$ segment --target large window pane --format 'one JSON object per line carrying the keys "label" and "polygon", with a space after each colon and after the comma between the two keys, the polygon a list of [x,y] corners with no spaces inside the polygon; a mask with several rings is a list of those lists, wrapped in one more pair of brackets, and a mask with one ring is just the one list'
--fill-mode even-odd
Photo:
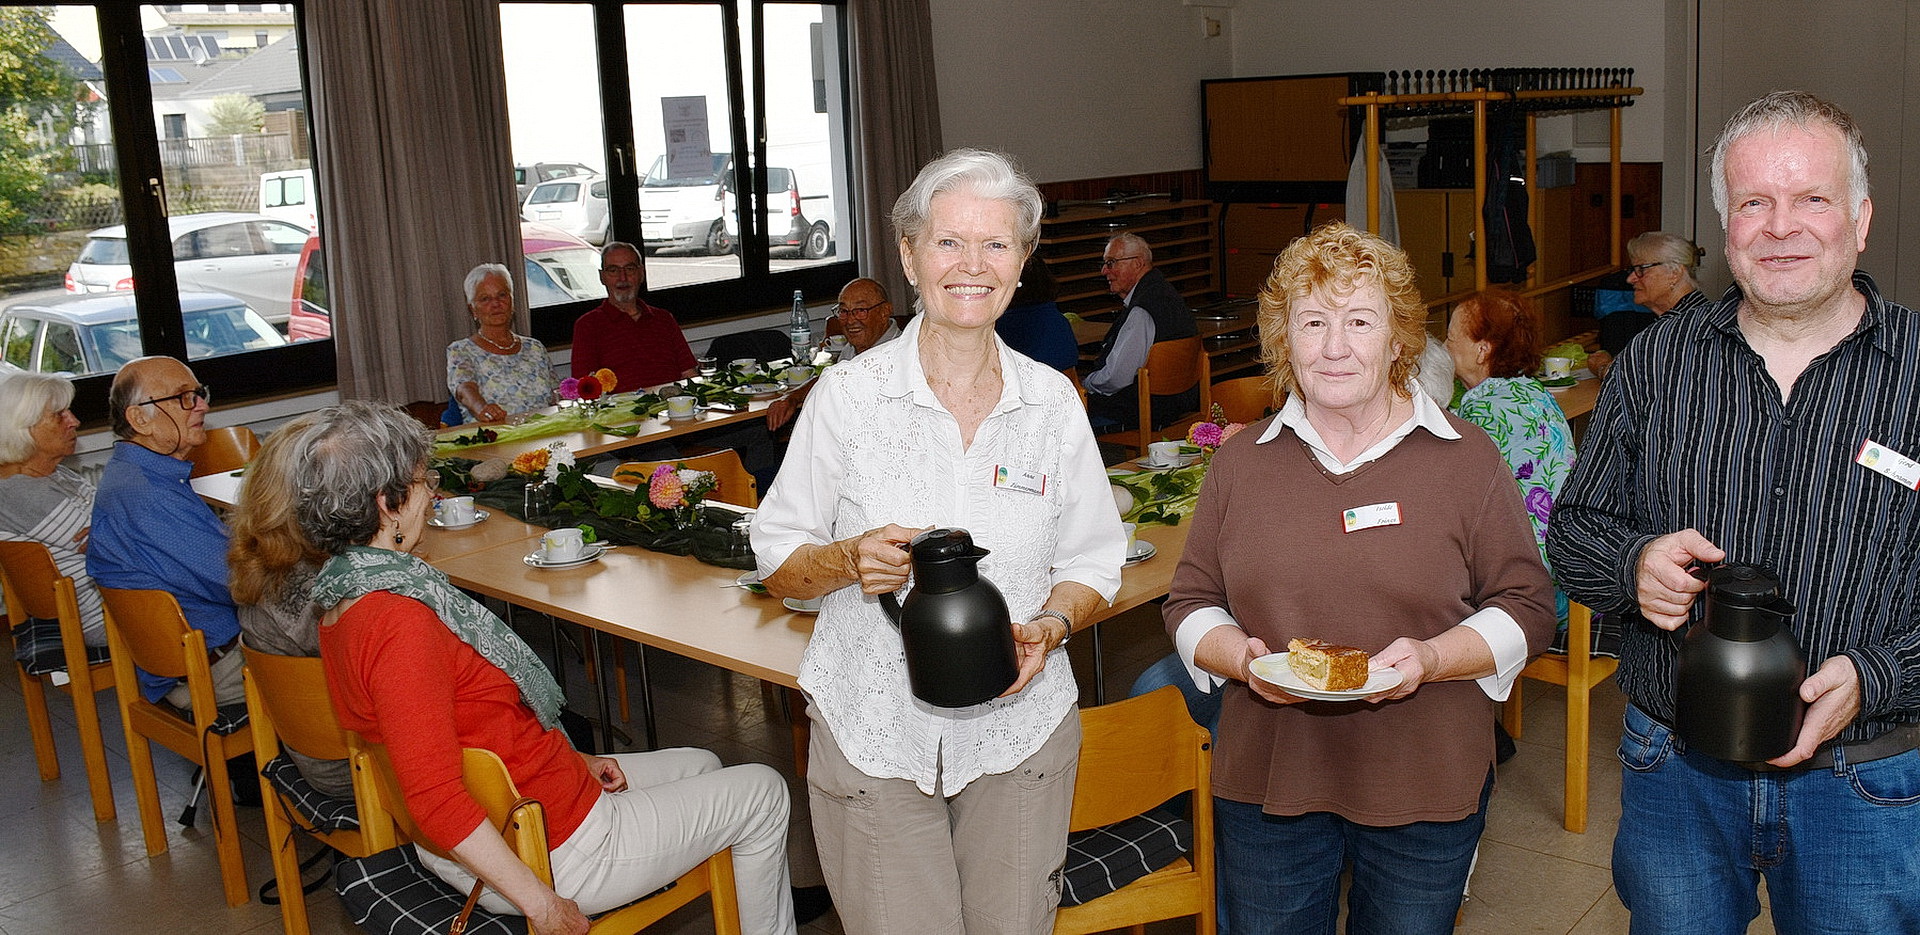
{"label": "large window pane", "polygon": [[94,304],[125,308],[131,318],[131,281],[125,241],[89,237],[90,232],[122,221],[118,165],[112,149],[103,75],[98,66],[100,43],[97,18],[91,8],[0,7],[0,55],[22,63],[0,73],[0,182],[0,334],[5,334],[4,368],[81,375],[94,370],[81,353],[74,318],[87,310],[80,292],[120,292],[125,301],[107,297]]}
{"label": "large window pane", "polygon": [[523,286],[531,308],[604,298],[605,290],[598,278],[597,247],[613,235],[604,162],[605,143],[592,7],[584,3],[503,4],[500,9],[515,183],[522,205]]}
{"label": "large window pane", "polygon": [[[823,264],[851,258],[851,250],[839,251],[838,236],[845,231],[846,179],[844,112],[838,65],[839,8],[810,4],[769,4],[764,7],[764,34],[759,43],[764,56],[768,173],[764,196],[765,228],[775,270]],[[755,42],[750,30],[742,28],[743,42]]]}
{"label": "large window pane", "polygon": [[730,204],[724,193],[732,166],[731,116],[721,7],[710,4],[652,4],[624,8],[635,153],[645,170],[640,192],[642,241],[647,253],[647,283],[652,290],[739,278],[738,217],[725,215]]}

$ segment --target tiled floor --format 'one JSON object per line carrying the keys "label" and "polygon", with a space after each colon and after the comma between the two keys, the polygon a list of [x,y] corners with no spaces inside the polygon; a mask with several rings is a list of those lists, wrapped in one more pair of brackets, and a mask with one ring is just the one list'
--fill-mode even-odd
{"label": "tiled floor", "polygon": [[[94,823],[68,702],[60,696],[52,704],[64,775],[57,782],[38,781],[19,688],[9,677],[0,693],[0,859],[0,935],[141,930],[187,935],[281,931],[278,909],[256,902],[230,909],[222,899],[205,808],[195,829],[185,832],[169,820],[169,852],[146,858],[118,718],[107,695],[105,735],[119,813],[117,823]],[[1524,933],[1614,934],[1627,931],[1627,914],[1612,891],[1608,866],[1612,830],[1618,814],[1618,765],[1612,754],[1622,702],[1610,683],[1596,690],[1591,748],[1591,821],[1586,835],[1569,834],[1560,827],[1564,692],[1557,687],[1528,682],[1527,728],[1518,755],[1501,769],[1460,935]],[[760,761],[792,774],[791,740],[774,695],[751,680],[656,651],[650,657],[662,744],[707,746],[727,762]],[[1150,607],[1107,623],[1103,631],[1109,692],[1122,695],[1133,676],[1167,650],[1157,608]],[[239,810],[250,884],[256,887],[271,876],[259,809]],[[795,882],[819,882],[806,822],[804,788],[793,784],[796,817],[791,836]],[[191,768],[184,761],[164,751],[156,752],[165,810],[179,813]],[[325,935],[355,933],[333,897],[324,890],[310,898],[313,931]],[[659,928],[664,933],[712,931],[706,914],[691,907]],[[1091,639],[1079,638],[1069,647],[1083,686],[1092,684]],[[813,935],[840,935],[837,919],[831,914],[802,930]],[[1189,922],[1151,925],[1153,935],[1192,931]],[[576,668],[569,688],[576,700],[589,697]],[[1749,933],[1773,931],[1764,915]],[[1091,687],[1083,689],[1083,703],[1092,703]]]}

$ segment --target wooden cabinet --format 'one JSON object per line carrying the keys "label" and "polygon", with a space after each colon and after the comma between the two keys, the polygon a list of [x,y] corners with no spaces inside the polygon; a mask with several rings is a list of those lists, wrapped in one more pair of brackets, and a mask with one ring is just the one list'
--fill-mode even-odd
{"label": "wooden cabinet", "polygon": [[1116,233],[1131,232],[1141,237],[1152,247],[1154,267],[1194,305],[1211,300],[1221,287],[1218,233],[1219,206],[1210,200],[1147,198],[1110,205],[1077,205],[1064,208],[1055,217],[1043,218],[1038,250],[1059,283],[1058,304],[1062,311],[1085,315],[1117,310],[1118,300],[1108,292],[1101,265],[1107,240]]}
{"label": "wooden cabinet", "polygon": [[1395,191],[1395,202],[1402,247],[1414,269],[1423,298],[1430,302],[1458,291],[1471,290],[1475,284],[1474,238],[1477,207],[1471,189],[1414,189]]}

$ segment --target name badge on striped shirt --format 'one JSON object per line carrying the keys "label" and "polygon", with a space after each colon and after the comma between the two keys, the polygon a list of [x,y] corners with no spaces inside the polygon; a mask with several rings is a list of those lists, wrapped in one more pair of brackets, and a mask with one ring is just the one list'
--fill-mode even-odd
{"label": "name badge on striped shirt", "polygon": [[1876,472],[1910,489],[1920,490],[1920,463],[1900,452],[1869,438],[1864,441],[1856,456],[1856,463]]}
{"label": "name badge on striped shirt", "polygon": [[1351,533],[1368,529],[1402,524],[1398,502],[1385,502],[1346,509],[1342,515],[1345,533]]}

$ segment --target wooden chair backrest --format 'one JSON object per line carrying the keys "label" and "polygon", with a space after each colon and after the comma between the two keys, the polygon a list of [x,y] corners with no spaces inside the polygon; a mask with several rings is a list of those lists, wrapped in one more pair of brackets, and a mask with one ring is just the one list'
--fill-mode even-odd
{"label": "wooden chair backrest", "polygon": [[636,461],[626,462],[617,467],[613,474],[613,480],[644,487],[654,470],[662,464],[715,473],[718,487],[711,497],[722,502],[748,507],[758,507],[759,496],[755,479],[745,468],[737,451],[728,448],[718,451],[691,457],[661,461]]}
{"label": "wooden chair backrest", "polygon": [[156,676],[185,679],[188,674],[183,645],[187,642],[198,643],[204,656],[204,639],[189,639],[200,635],[200,631],[192,629],[187,623],[176,599],[171,593],[162,590],[122,589],[102,587],[100,591],[107,614],[124,642],[132,664]]}
{"label": "wooden chair backrest", "polygon": [[1221,381],[1211,387],[1211,402],[1219,405],[1228,421],[1250,424],[1264,417],[1270,411],[1278,411],[1280,405],[1270,380],[1264,376],[1252,376]]}
{"label": "wooden chair backrest", "polygon": [[60,589],[64,585],[68,604],[73,601],[73,580],[59,573],[46,546],[40,542],[22,541],[0,541],[0,583],[4,584],[8,609],[16,616],[26,616],[49,620],[61,619],[62,603]]}
{"label": "wooden chair backrest", "polygon": [[[489,749],[463,748],[463,781],[472,797],[485,809],[488,818],[520,859],[551,887],[552,881],[550,854],[547,848],[543,809],[538,801],[522,798],[502,760]],[[373,774],[373,787],[379,796],[379,806],[400,833],[421,848],[449,860],[458,859],[426,838],[407,808],[387,749],[383,744],[356,743]]]}
{"label": "wooden chair backrest", "polygon": [[1152,345],[1144,370],[1149,372],[1144,384],[1152,395],[1169,395],[1184,392],[1200,381],[1205,365],[1203,361],[1204,355],[1200,337],[1191,337],[1158,342]]}
{"label": "wooden chair backrest", "polygon": [[1211,734],[1193,722],[1178,689],[1168,686],[1147,694],[1105,705],[1080,709],[1083,735],[1069,830],[1079,831],[1111,824],[1149,811],[1180,792],[1209,788]]}
{"label": "wooden chair backrest", "polygon": [[248,463],[261,446],[254,432],[245,425],[206,430],[206,441],[192,451],[189,456],[193,466],[191,473],[192,477],[234,470]]}
{"label": "wooden chair backrest", "polygon": [[324,760],[345,760],[351,756],[347,735],[338,722],[331,703],[323,661],[317,657],[299,657],[267,653],[243,646],[248,676],[257,687],[263,710],[255,713],[255,719],[265,721],[280,742],[312,758]]}

